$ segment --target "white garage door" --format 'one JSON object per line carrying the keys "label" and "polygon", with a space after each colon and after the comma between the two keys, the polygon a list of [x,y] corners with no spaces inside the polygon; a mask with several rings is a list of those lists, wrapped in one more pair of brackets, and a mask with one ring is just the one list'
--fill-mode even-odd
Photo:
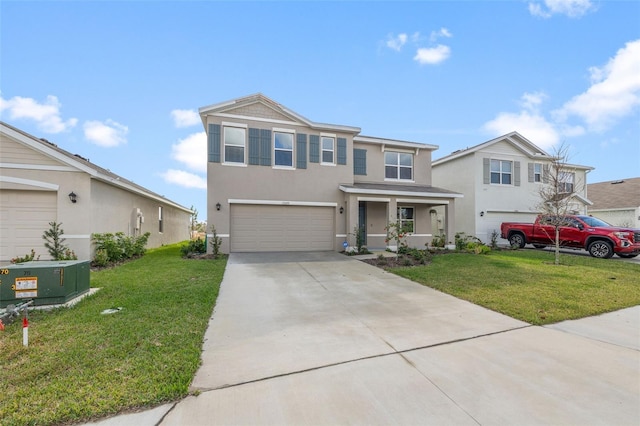
{"label": "white garage door", "polygon": [[231,252],[290,251],[304,251],[333,250],[335,237],[334,226],[334,208],[330,207],[253,205],[231,205],[231,231],[230,236]]}
{"label": "white garage door", "polygon": [[44,241],[42,237],[43,233],[50,228],[49,223],[57,220],[57,193],[52,191],[34,191],[0,190],[0,261],[7,262],[12,258],[18,256],[22,257],[30,253],[32,248],[36,251],[36,255],[41,255],[41,259],[49,259],[48,251],[43,247]]}

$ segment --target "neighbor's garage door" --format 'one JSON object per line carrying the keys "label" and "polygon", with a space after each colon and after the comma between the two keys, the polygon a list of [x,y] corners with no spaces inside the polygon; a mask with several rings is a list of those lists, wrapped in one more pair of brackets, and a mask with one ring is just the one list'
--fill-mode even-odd
{"label": "neighbor's garage door", "polygon": [[330,207],[253,205],[238,205],[231,205],[231,230],[230,237],[231,251],[236,252],[277,251],[302,251],[333,250],[335,237],[334,226],[334,208]]}
{"label": "neighbor's garage door", "polygon": [[50,228],[49,223],[57,220],[57,193],[53,191],[0,190],[0,261],[6,262],[17,256],[23,256],[30,253],[33,248],[37,254],[45,258],[49,257],[48,253],[44,246],[43,233]]}

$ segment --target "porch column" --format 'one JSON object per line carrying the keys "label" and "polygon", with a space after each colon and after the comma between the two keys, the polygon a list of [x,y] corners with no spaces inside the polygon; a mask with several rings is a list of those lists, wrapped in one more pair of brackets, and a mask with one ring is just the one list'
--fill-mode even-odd
{"label": "porch column", "polygon": [[445,209],[446,223],[445,228],[447,245],[450,241],[452,245],[454,240],[456,231],[455,222],[455,201],[456,200],[452,199],[449,204],[445,205]]}
{"label": "porch column", "polygon": [[356,228],[358,220],[358,204],[357,195],[349,194],[346,198],[346,207],[345,211],[346,217],[346,232],[347,236],[346,240],[348,241],[350,247],[356,247],[356,238],[354,234],[354,229]]}

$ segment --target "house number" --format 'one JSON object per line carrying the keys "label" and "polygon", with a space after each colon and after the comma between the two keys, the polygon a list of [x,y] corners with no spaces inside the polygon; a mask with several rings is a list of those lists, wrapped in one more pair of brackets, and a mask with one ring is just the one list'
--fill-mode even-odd
{"label": "house number", "polygon": [[0,269],[0,275],[8,275],[9,273],[9,269]]}

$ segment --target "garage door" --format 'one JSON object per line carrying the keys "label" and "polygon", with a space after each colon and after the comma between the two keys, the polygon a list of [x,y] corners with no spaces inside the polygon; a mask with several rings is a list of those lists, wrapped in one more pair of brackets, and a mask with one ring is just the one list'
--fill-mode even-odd
{"label": "garage door", "polygon": [[0,261],[7,262],[12,258],[29,254],[33,248],[43,259],[49,258],[48,252],[44,247],[43,233],[49,229],[49,222],[57,221],[57,193],[52,191],[34,191],[0,190]]}
{"label": "garage door", "polygon": [[230,237],[231,251],[237,252],[274,251],[302,251],[333,250],[335,237],[334,226],[334,207],[286,206],[255,205],[231,205],[231,230]]}

